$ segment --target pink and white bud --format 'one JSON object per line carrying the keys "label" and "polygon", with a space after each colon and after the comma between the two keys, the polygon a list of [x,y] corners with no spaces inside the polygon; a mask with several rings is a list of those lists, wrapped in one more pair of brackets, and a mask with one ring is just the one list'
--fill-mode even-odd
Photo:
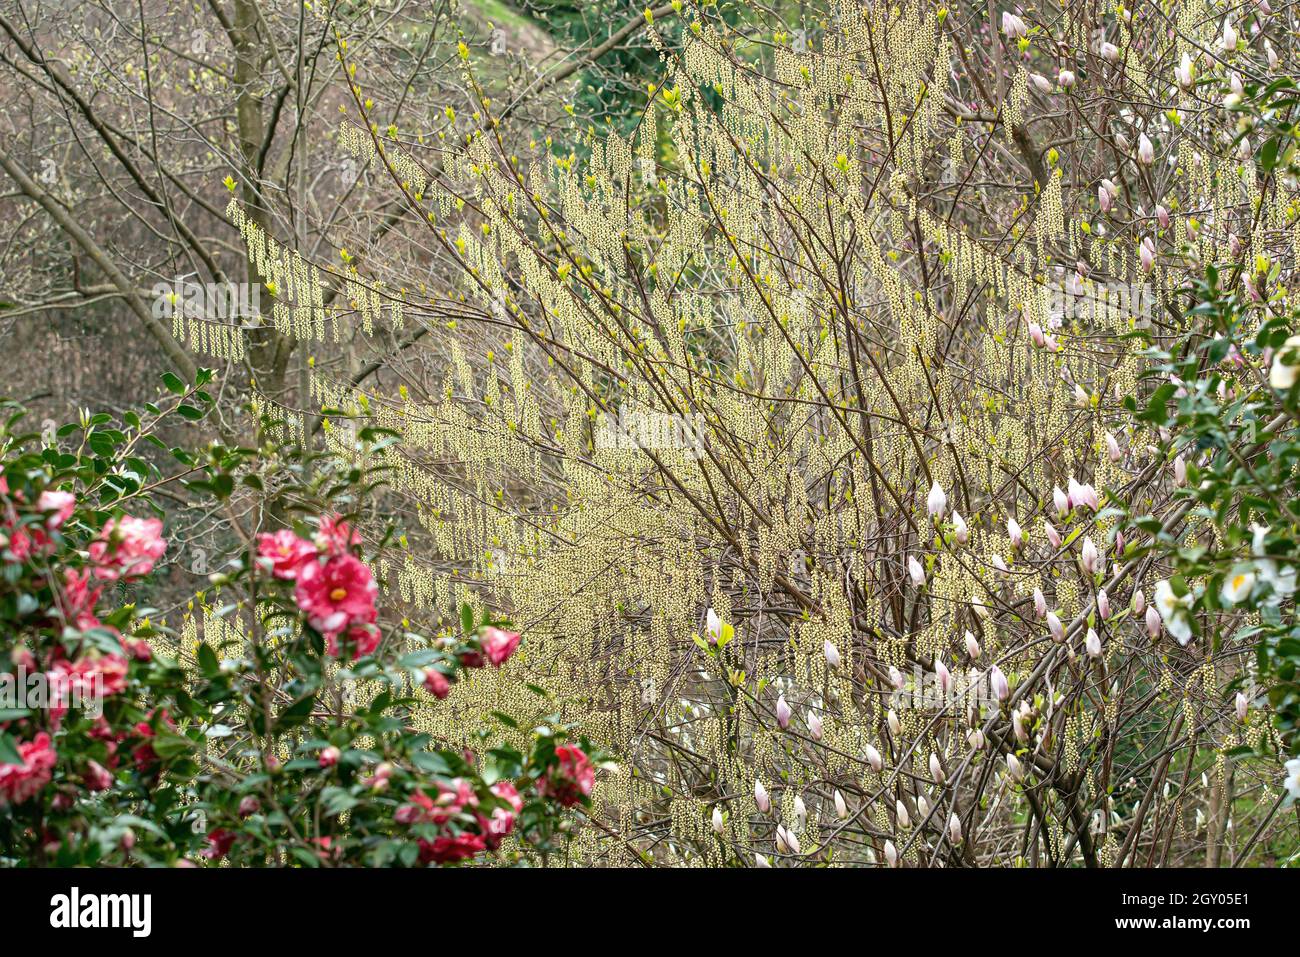
{"label": "pink and white bud", "polygon": [[955,845],[960,845],[962,842],[962,825],[959,817],[954,811],[949,818],[947,831],[950,842]]}
{"label": "pink and white bud", "polygon": [[1139,137],[1137,156],[1138,162],[1144,165],[1151,165],[1154,161],[1154,148],[1152,143],[1145,133],[1141,133]]}
{"label": "pink and white bud", "polygon": [[1047,94],[1051,92],[1052,88],[1052,82],[1046,77],[1037,73],[1032,73],[1030,76],[1031,81],[1035,87],[1040,93]]}
{"label": "pink and white bud", "polygon": [[1066,493],[1059,488],[1059,486],[1054,486],[1053,493],[1053,502],[1059,516],[1064,517],[1070,510],[1070,500]]}
{"label": "pink and white bud", "polygon": [[789,724],[792,713],[791,709],[785,700],[783,694],[779,695],[776,707],[776,715],[777,721],[782,730],[788,729]]}
{"label": "pink and white bud", "polygon": [[1045,336],[1042,328],[1037,322],[1031,321],[1027,325],[1028,333],[1034,345],[1040,348],[1044,347],[1045,343]]}
{"label": "pink and white bud", "polygon": [[1243,723],[1247,721],[1249,709],[1249,700],[1247,696],[1244,692],[1237,692],[1235,699],[1235,712],[1238,720]]}
{"label": "pink and white bud", "polygon": [[937,683],[941,693],[946,697],[950,693],[952,686],[952,677],[948,668],[941,660],[936,657],[934,664],[934,669]]}
{"label": "pink and white bud", "polygon": [[982,729],[976,728],[970,731],[967,736],[968,743],[973,750],[983,750],[986,744],[986,740]]}
{"label": "pink and white bud", "polygon": [[1195,76],[1195,68],[1189,54],[1185,51],[1181,57],[1179,66],[1175,67],[1175,79],[1178,86],[1184,90],[1189,89],[1193,84]]}
{"label": "pink and white bud", "polygon": [[809,711],[807,715],[807,724],[811,736],[817,741],[821,740],[823,732],[823,725],[822,720],[818,715],[813,712]]}
{"label": "pink and white bud", "polygon": [[1017,521],[1013,518],[1009,518],[1006,525],[1012,548],[1017,550],[1023,546],[1025,539],[1023,531]]}
{"label": "pink and white bud", "polygon": [[907,565],[909,576],[914,587],[919,588],[923,587],[925,583],[925,575],[924,570],[919,560],[914,556],[908,556]]}
{"label": "pink and white bud", "polygon": [[1052,547],[1058,549],[1061,547],[1063,539],[1058,531],[1050,521],[1045,519],[1044,522],[1044,531]]}
{"label": "pink and white bud", "polygon": [[1140,616],[1145,612],[1146,605],[1144,592],[1139,588],[1134,595],[1134,613]]}
{"label": "pink and white bud", "polygon": [[889,709],[887,713],[887,725],[892,735],[897,738],[902,736],[903,730],[900,719],[897,714],[893,709]]}
{"label": "pink and white bud", "polygon": [[1096,574],[1099,567],[1100,556],[1096,547],[1091,538],[1085,536],[1082,544],[1081,555],[1081,562],[1084,570],[1090,574]]}
{"label": "pink and white bud", "polygon": [[990,689],[999,702],[1005,703],[1010,698],[1010,688],[1008,680],[1003,672],[997,665],[993,665],[989,673]]}
{"label": "pink and white bud", "polygon": [[1013,733],[1017,740],[1022,743],[1027,743],[1029,739],[1028,733],[1022,713],[1017,708],[1012,714]]}
{"label": "pink and white bud", "polygon": [[837,648],[829,639],[824,641],[823,650],[824,655],[827,665],[832,668],[838,668],[841,663],[841,658]]}
{"label": "pink and white bud", "polygon": [[1145,623],[1148,635],[1153,640],[1158,639],[1161,633],[1162,627],[1162,622],[1159,614],[1154,605],[1147,607],[1145,618]]}
{"label": "pink and white bud", "polygon": [[1011,778],[1017,782],[1023,781],[1024,773],[1021,763],[1014,754],[1008,754],[1006,758],[1007,768]]}
{"label": "pink and white bud", "polygon": [[1238,33],[1226,16],[1223,23],[1223,30],[1220,42],[1221,49],[1226,52],[1235,50],[1238,42]]}
{"label": "pink and white bud", "polygon": [[1155,206],[1155,214],[1158,222],[1161,228],[1165,229],[1169,228],[1170,222],[1170,215],[1168,209],[1162,205]]}
{"label": "pink and white bud", "polygon": [[1033,600],[1036,617],[1040,619],[1046,618],[1047,610],[1047,606],[1045,598],[1041,588],[1035,587],[1033,594]]}
{"label": "pink and white bud", "polygon": [[905,679],[903,674],[896,666],[890,665],[888,668],[888,674],[891,683],[896,690],[900,690],[904,687]]}
{"label": "pink and white bud", "polygon": [[966,523],[958,511],[954,510],[953,515],[953,519],[954,537],[959,544],[967,544],[969,537],[969,531]]}
{"label": "pink and white bud", "polygon": [[1098,614],[1102,620],[1108,619],[1111,614],[1111,606],[1105,589],[1099,589],[1098,592],[1096,602]]}
{"label": "pink and white bud", "polygon": [[1117,440],[1112,433],[1108,432],[1105,435],[1105,442],[1109,459],[1113,463],[1118,463],[1122,457],[1122,453]]}
{"label": "pink and white bud", "polygon": [[833,801],[836,813],[838,819],[842,820],[847,819],[849,813],[846,801],[843,795],[839,789],[835,789],[833,796]]}
{"label": "pink and white bud", "polygon": [[935,480],[927,496],[927,512],[935,520],[942,519],[946,512],[947,506],[947,498],[944,490],[937,480]]}
{"label": "pink and white bud", "polygon": [[722,835],[724,830],[724,818],[720,806],[715,805],[712,813],[711,820],[712,828],[717,835]]}
{"label": "pink and white bud", "polygon": [[896,802],[896,819],[898,827],[902,828],[906,828],[910,826],[910,815],[906,806],[900,798]]}
{"label": "pink and white bud", "polygon": [[1027,35],[1027,26],[1021,18],[1009,12],[1003,11],[1001,21],[1001,28],[1002,32],[1007,38],[1017,40],[1023,38]]}
{"label": "pink and white bud", "polygon": [[720,617],[711,606],[707,611],[705,628],[707,641],[711,645],[716,645],[720,639],[722,630],[722,623]]}
{"label": "pink and white bud", "polygon": [[1058,85],[1064,89],[1069,89],[1075,86],[1076,82],[1076,76],[1073,71],[1062,69],[1058,74]]}
{"label": "pink and white bud", "polygon": [[1157,254],[1155,244],[1150,236],[1143,238],[1139,246],[1139,263],[1143,273],[1149,275],[1155,268]]}
{"label": "pink and white bud", "polygon": [[883,759],[881,754],[873,745],[867,744],[865,750],[865,755],[867,762],[874,772],[879,773],[883,770]]}
{"label": "pink and white bud", "polygon": [[1101,213],[1106,213],[1110,210],[1112,203],[1112,198],[1109,191],[1104,186],[1099,185],[1097,191],[1098,202]]}
{"label": "pink and white bud", "polygon": [[929,760],[929,769],[932,780],[937,784],[943,784],[945,777],[941,762],[937,753],[931,752]]}
{"label": "pink and white bud", "polygon": [[770,796],[760,781],[756,780],[754,790],[754,796],[757,807],[760,813],[769,813],[771,806]]}
{"label": "pink and white bud", "polygon": [[1052,640],[1058,643],[1064,641],[1065,635],[1064,627],[1060,619],[1055,612],[1048,612],[1046,616],[1046,620]]}
{"label": "pink and white bud", "polygon": [[1100,47],[1099,52],[1100,56],[1108,62],[1113,64],[1119,61],[1120,55],[1120,51],[1117,46],[1109,42],[1103,42]]}
{"label": "pink and white bud", "polygon": [[974,634],[968,630],[965,633],[965,643],[968,656],[973,660],[979,659],[981,652],[981,648],[979,643]]}
{"label": "pink and white bud", "polygon": [[1094,629],[1089,628],[1085,638],[1085,650],[1089,657],[1096,658],[1100,658],[1102,651],[1101,641],[1098,635]]}
{"label": "pink and white bud", "polygon": [[892,868],[896,868],[898,864],[898,852],[892,840],[886,840],[884,847],[884,854],[888,867]]}
{"label": "pink and white bud", "polygon": [[1186,484],[1186,464],[1184,456],[1180,455],[1175,458],[1173,465],[1174,480],[1176,486],[1181,487]]}

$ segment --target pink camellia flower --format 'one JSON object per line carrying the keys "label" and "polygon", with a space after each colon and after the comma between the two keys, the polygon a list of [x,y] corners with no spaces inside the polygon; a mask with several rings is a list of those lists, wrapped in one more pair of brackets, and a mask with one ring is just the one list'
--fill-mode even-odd
{"label": "pink camellia flower", "polygon": [[322,768],[328,768],[336,765],[341,756],[340,749],[333,745],[323,748],[318,758],[318,765]]}
{"label": "pink camellia flower", "polygon": [[64,577],[63,609],[65,620],[82,630],[98,626],[99,622],[94,613],[102,588],[90,588],[91,575],[89,571],[78,572],[72,569],[65,569]]}
{"label": "pink camellia flower", "polygon": [[134,579],[148,575],[166,550],[167,544],[161,536],[162,522],[158,519],[140,519],[125,515],[119,518],[111,518],[105,524],[98,538],[89,545],[89,556],[96,566],[94,572],[96,577],[103,580]]}
{"label": "pink camellia flower", "polygon": [[246,818],[251,816],[259,811],[261,807],[260,801],[256,796],[250,795],[246,795],[240,802],[238,809],[239,817]]}
{"label": "pink camellia flower", "polygon": [[[375,625],[368,623],[352,625],[348,630],[343,643],[352,649],[352,660],[356,660],[362,657],[372,654],[378,648],[382,636],[379,630]],[[327,639],[326,652],[332,657],[340,657],[339,638],[335,635],[329,635]]]}
{"label": "pink camellia flower", "polygon": [[544,774],[537,782],[538,793],[544,797],[550,797],[567,807],[576,805],[591,794],[594,784],[594,769],[587,755],[577,745],[559,745],[555,751],[557,763],[549,766]]}
{"label": "pink camellia flower", "polygon": [[17,764],[0,764],[0,807],[10,804],[20,804],[30,799],[38,793],[50,782],[57,757],[48,734],[41,731],[32,741],[19,744],[18,749],[22,762]]}
{"label": "pink camellia flower", "polygon": [[45,522],[47,528],[52,530],[60,528],[73,513],[76,502],[75,496],[69,492],[53,490],[46,490],[41,493],[38,499],[38,509],[44,513],[48,513]]}
{"label": "pink camellia flower", "polygon": [[495,850],[502,838],[512,832],[516,815],[522,812],[524,802],[513,784],[508,781],[501,781],[491,786],[490,790],[495,796],[508,802],[509,808],[497,807],[492,812],[491,817],[480,816],[479,822],[489,849]]}
{"label": "pink camellia flower", "polygon": [[338,515],[326,515],[321,518],[318,532],[315,538],[315,546],[321,552],[329,556],[348,555],[354,547],[359,547],[361,543],[360,533]]}
{"label": "pink camellia flower", "polygon": [[489,662],[499,668],[513,653],[522,639],[519,634],[488,626],[483,632],[481,639],[481,644]]}
{"label": "pink camellia flower", "polygon": [[305,615],[310,626],[327,637],[338,635],[351,625],[373,623],[378,615],[374,604],[378,589],[369,568],[352,555],[336,555],[324,563],[310,562],[303,565],[298,572],[295,587],[295,601]]}
{"label": "pink camellia flower", "polygon": [[424,686],[428,692],[440,700],[447,697],[450,691],[450,681],[442,672],[434,668],[430,668],[425,673]]}
{"label": "pink camellia flower", "polygon": [[275,578],[283,580],[295,580],[301,566],[316,557],[316,549],[312,543],[297,536],[292,530],[282,529],[274,533],[263,533],[258,536],[257,545],[258,558],[269,562],[271,566],[271,573]]}
{"label": "pink camellia flower", "polygon": [[113,778],[112,773],[92,759],[88,764],[83,780],[88,790],[95,791],[102,791],[107,790],[113,785]]}

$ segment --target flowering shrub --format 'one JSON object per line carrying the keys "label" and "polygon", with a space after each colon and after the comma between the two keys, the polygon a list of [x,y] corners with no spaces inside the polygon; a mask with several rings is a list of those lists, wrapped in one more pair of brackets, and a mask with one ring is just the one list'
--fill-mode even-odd
{"label": "flowering shrub", "polygon": [[[223,604],[216,618],[239,624],[183,650],[160,612],[123,599],[145,593],[169,549],[162,518],[152,513],[159,490],[169,487],[231,505],[237,485],[260,490],[251,450],[210,446],[201,457],[172,449],[179,471],[165,473],[138,450],[174,419],[201,419],[207,398],[199,381],[145,421],[131,413],[120,430],[105,416],[87,417],[59,434],[79,437],[75,453],[16,430],[22,415],[15,407],[0,438],[0,677],[8,694],[0,712],[0,846],[9,863],[176,863],[417,865],[455,863],[498,851],[508,837],[531,854],[549,855],[568,828],[561,811],[588,802],[593,780],[590,744],[566,739],[551,717],[535,729],[529,751],[498,745],[483,753],[439,744],[409,726],[414,687],[443,699],[469,670],[506,667],[522,640],[504,622],[463,607],[457,629],[428,642],[405,621],[395,630],[356,524],[332,508],[364,485],[374,494],[375,476],[354,470],[338,473],[328,458],[312,461],[318,484],[282,487],[301,519],[292,527],[256,532],[228,519],[240,547],[210,583]],[[365,678],[374,696],[354,708],[339,695],[346,679]],[[261,451],[292,461],[296,452],[263,444]],[[166,648],[178,648],[186,662],[169,659]],[[332,503],[316,491],[328,480]]]}

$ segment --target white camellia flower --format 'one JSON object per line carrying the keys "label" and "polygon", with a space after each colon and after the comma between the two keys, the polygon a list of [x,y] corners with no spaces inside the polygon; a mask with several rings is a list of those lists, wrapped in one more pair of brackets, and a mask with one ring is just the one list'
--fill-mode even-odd
{"label": "white camellia flower", "polygon": [[1165,626],[1181,646],[1185,646],[1190,642],[1192,634],[1190,610],[1194,599],[1191,593],[1179,597],[1175,594],[1171,585],[1166,579],[1157,583],[1154,604]]}
{"label": "white camellia flower", "polygon": [[1270,370],[1269,380],[1272,387],[1281,390],[1289,390],[1300,377],[1300,334],[1288,338],[1274,356]]}
{"label": "white camellia flower", "polygon": [[1256,580],[1256,575],[1251,565],[1238,565],[1224,582],[1221,594],[1225,604],[1234,605],[1239,604],[1248,599],[1254,587]]}
{"label": "white camellia flower", "polygon": [[1291,803],[1300,798],[1300,758],[1293,758],[1285,763],[1287,775],[1284,781],[1284,785],[1288,793],[1287,803]]}

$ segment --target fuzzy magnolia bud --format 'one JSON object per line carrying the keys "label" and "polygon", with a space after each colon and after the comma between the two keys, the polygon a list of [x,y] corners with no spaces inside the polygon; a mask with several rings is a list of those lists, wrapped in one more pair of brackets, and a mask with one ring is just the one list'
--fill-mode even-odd
{"label": "fuzzy magnolia bud", "polygon": [[1102,653],[1102,648],[1100,639],[1095,630],[1089,627],[1085,640],[1085,650],[1090,657],[1096,658],[1100,658]]}
{"label": "fuzzy magnolia bud", "polygon": [[894,710],[890,709],[887,713],[887,723],[890,731],[893,736],[898,737],[902,736],[902,727],[900,719]]}
{"label": "fuzzy magnolia bud", "polygon": [[1137,156],[1138,162],[1144,165],[1151,165],[1154,161],[1154,148],[1152,143],[1145,133],[1142,133],[1139,138]]}
{"label": "fuzzy magnolia bud", "polygon": [[754,795],[756,804],[760,813],[768,813],[771,806],[770,797],[761,782],[755,781]]}
{"label": "fuzzy magnolia bud", "polygon": [[707,641],[712,645],[716,645],[721,638],[722,624],[720,617],[711,606],[707,611],[705,628]]}
{"label": "fuzzy magnolia bud", "polygon": [[959,544],[966,544],[969,538],[969,531],[966,523],[958,511],[954,510],[953,517],[954,537]]}
{"label": "fuzzy magnolia bud", "polygon": [[966,631],[964,635],[967,652],[970,658],[973,660],[980,658],[981,649],[978,641],[973,633]]}
{"label": "fuzzy magnolia bud", "polygon": [[843,795],[839,789],[835,789],[833,796],[833,801],[837,817],[841,820],[848,818],[848,808]]}
{"label": "fuzzy magnolia bud", "polygon": [[1104,620],[1110,617],[1111,613],[1111,608],[1107,594],[1104,589],[1099,589],[1096,600],[1098,613],[1099,617]]}
{"label": "fuzzy magnolia bud", "polygon": [[1024,774],[1023,768],[1020,762],[1014,754],[1008,754],[1006,760],[1008,771],[1012,779],[1018,782],[1023,780]]}
{"label": "fuzzy magnolia bud", "polygon": [[801,796],[795,796],[793,804],[793,809],[797,820],[801,826],[806,823],[807,815],[807,808]]}
{"label": "fuzzy magnolia bud", "polygon": [[1018,549],[1023,546],[1025,539],[1023,531],[1017,521],[1013,518],[1009,518],[1007,522],[1007,529],[1011,544],[1013,549]]}
{"label": "fuzzy magnolia bud", "polygon": [[1046,616],[1046,622],[1048,626],[1050,635],[1055,642],[1062,642],[1065,637],[1065,632],[1063,624],[1055,612],[1048,612]]}
{"label": "fuzzy magnolia bud", "polygon": [[720,807],[715,805],[712,813],[711,824],[713,829],[716,834],[721,835],[724,830],[724,819]]}
{"label": "fuzzy magnolia bud", "polygon": [[891,869],[897,867],[898,861],[898,852],[892,840],[886,840],[884,847],[884,854],[888,865]]}
{"label": "fuzzy magnolia bud", "polygon": [[967,736],[967,740],[972,749],[977,750],[983,750],[986,743],[985,737],[982,729],[976,728],[971,731]]}
{"label": "fuzzy magnolia bud", "polygon": [[931,777],[937,784],[942,784],[944,780],[944,774],[940,760],[937,753],[931,752],[929,760],[929,769]]}
{"label": "fuzzy magnolia bud", "polygon": [[1235,712],[1238,720],[1244,723],[1247,721],[1249,706],[1249,700],[1243,692],[1237,692],[1235,699]]}
{"label": "fuzzy magnolia bud", "polygon": [[942,694],[946,697],[951,690],[953,682],[950,671],[942,661],[936,658],[934,664],[934,668],[937,684]]}
{"label": "fuzzy magnolia bud", "polygon": [[1043,619],[1047,613],[1047,608],[1046,601],[1041,588],[1035,587],[1033,594],[1033,600],[1036,618]]}
{"label": "fuzzy magnolia bud", "polygon": [[1139,588],[1134,595],[1134,613],[1141,616],[1144,612],[1146,607],[1144,592]]}
{"label": "fuzzy magnolia bud", "polygon": [[896,690],[902,690],[905,682],[903,674],[896,666],[890,665],[888,669],[889,678],[891,683]]}
{"label": "fuzzy magnolia bud", "polygon": [[1053,487],[1053,502],[1059,516],[1064,517],[1070,510],[1070,503],[1067,494],[1057,486]]}
{"label": "fuzzy magnolia bud", "polygon": [[821,740],[823,732],[823,725],[822,720],[818,715],[809,710],[807,717],[807,724],[811,736],[817,741]]}
{"label": "fuzzy magnolia bud", "polygon": [[952,844],[957,845],[962,844],[962,828],[960,819],[955,812],[950,815],[948,823],[948,838]]}
{"label": "fuzzy magnolia bud", "polygon": [[1056,549],[1060,548],[1063,540],[1059,532],[1050,521],[1044,519],[1044,531],[1052,547]]}

